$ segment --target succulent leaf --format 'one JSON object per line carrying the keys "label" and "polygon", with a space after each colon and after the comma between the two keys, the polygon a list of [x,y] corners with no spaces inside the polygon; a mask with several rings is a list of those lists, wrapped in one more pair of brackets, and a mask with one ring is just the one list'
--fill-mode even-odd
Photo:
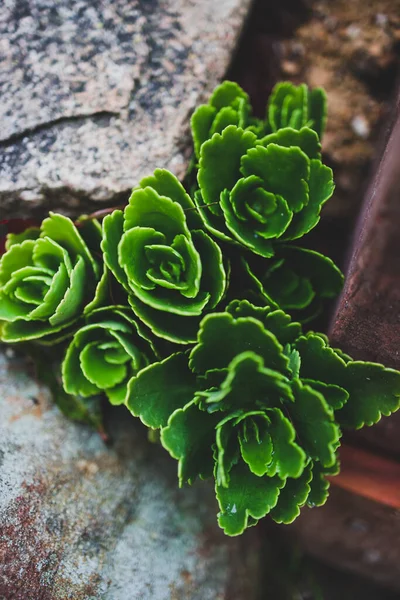
{"label": "succulent leaf", "polygon": [[220,509],[218,520],[220,527],[224,529],[225,533],[230,536],[241,535],[248,525],[249,518],[257,520],[267,515],[277,503],[280,491],[284,484],[284,480],[277,476],[273,477],[266,476],[260,477],[250,472],[246,465],[242,463],[231,468],[229,488],[216,485],[216,494]]}
{"label": "succulent leaf", "polygon": [[273,453],[272,460],[268,469],[268,475],[271,476],[278,474],[283,478],[292,477],[298,477],[304,468],[306,461],[306,454],[302,448],[296,440],[296,430],[289,418],[287,418],[282,410],[274,409],[267,413],[271,421],[270,433],[273,443]]}
{"label": "succulent leaf", "polygon": [[291,317],[282,310],[276,310],[268,306],[260,307],[254,305],[247,300],[234,300],[227,306],[226,311],[236,318],[243,317],[251,317],[261,322],[267,330],[274,334],[282,346],[292,343],[301,335],[302,330],[300,324],[291,320]]}
{"label": "succulent leaf", "polygon": [[209,412],[245,409],[252,407],[270,408],[280,404],[281,400],[294,401],[294,397],[287,377],[278,371],[265,367],[263,357],[251,351],[244,351],[233,358],[228,365],[226,378],[221,382],[219,388],[198,392],[198,397],[203,399],[202,407]]}
{"label": "succulent leaf", "polygon": [[182,353],[175,353],[162,361],[148,366],[130,380],[125,404],[134,416],[139,416],[144,424],[154,429],[167,426],[168,420],[174,411],[185,406],[194,398],[197,389],[196,378],[188,368],[188,360],[186,355]]}
{"label": "succulent leaf", "polygon": [[200,317],[184,317],[170,313],[166,316],[165,312],[154,309],[142,302],[132,294],[128,298],[129,303],[136,316],[153,332],[153,334],[170,342],[180,344],[191,344],[195,342],[200,321]]}
{"label": "succulent leaf", "polygon": [[217,86],[210,98],[208,104],[200,105],[194,112],[191,119],[191,124],[195,153],[199,159],[202,144],[212,137],[213,133],[221,133],[228,125],[235,125],[239,127],[244,128],[251,125],[252,121],[250,118],[251,109],[248,95],[244,91],[239,85],[231,81],[224,81],[221,85]]}
{"label": "succulent leaf", "polygon": [[67,350],[62,366],[63,385],[67,393],[86,397],[100,393],[104,391],[112,404],[122,404],[125,400],[129,380],[156,358],[153,344],[150,337],[141,325],[137,324],[129,307],[106,307],[94,311],[86,318],[86,322],[75,334]]}
{"label": "succulent leaf", "polygon": [[1,340],[8,342],[18,342],[36,339],[49,342],[58,331],[70,335],[71,327],[78,319],[97,294],[96,289],[102,274],[102,267],[97,258],[101,236],[91,233],[90,249],[85,239],[86,230],[81,231],[66,217],[51,212],[49,217],[44,220],[39,231],[35,229],[30,231],[27,235],[20,234],[11,238],[6,252],[0,260],[0,304]]}
{"label": "succulent leaf", "polygon": [[8,233],[5,243],[5,250],[9,250],[12,245],[16,244],[20,244],[26,240],[34,240],[38,238],[40,234],[40,227],[29,227],[23,231],[19,233]]}
{"label": "succulent leaf", "polygon": [[304,470],[300,477],[287,479],[285,485],[280,492],[277,505],[270,512],[271,517],[276,523],[290,524],[300,515],[301,508],[306,502],[309,497],[311,490],[310,482],[313,476],[310,464]]}
{"label": "succulent leaf", "polygon": [[229,126],[220,134],[214,134],[213,137],[202,145],[199,167],[198,180],[203,202],[214,215],[221,216],[222,212],[218,204],[219,202],[221,193],[225,190],[232,190],[241,175],[240,169],[242,156],[244,156],[248,150],[256,145],[256,137],[253,133],[234,126]]}
{"label": "succulent leaf", "polygon": [[211,233],[232,244],[244,246],[256,254],[268,258],[273,256],[281,241],[296,239],[311,230],[318,223],[321,207],[333,193],[332,171],[321,163],[319,142],[316,133],[307,128],[297,131],[290,129],[281,131],[258,140],[252,132],[230,124],[219,134],[215,134],[201,146],[198,176],[199,191],[195,193],[194,198],[205,225]]}
{"label": "succulent leaf", "polygon": [[167,426],[161,430],[161,442],[171,455],[179,461],[178,474],[180,485],[186,482],[192,484],[197,477],[203,479],[210,477],[213,471],[213,443],[215,439],[215,428],[218,422],[218,416],[199,410],[196,400],[192,400],[183,408],[177,409],[170,417]]}
{"label": "succulent leaf", "polygon": [[318,136],[316,132],[308,127],[304,127],[299,130],[290,127],[286,127],[277,130],[277,131],[268,135],[261,139],[258,143],[263,146],[267,147],[271,143],[272,143],[285,147],[298,147],[311,159],[321,159],[321,144]]}
{"label": "succulent leaf", "polygon": [[329,495],[330,481],[325,477],[328,475],[338,475],[340,468],[339,462],[337,460],[331,467],[327,468],[323,467],[319,462],[312,462],[312,478],[309,484],[310,486],[310,492],[307,501],[307,505],[311,507],[324,505]]}
{"label": "succulent leaf", "polygon": [[305,126],[309,127],[315,130],[319,137],[322,138],[326,122],[326,93],[320,88],[315,88],[309,92],[307,85],[303,84],[296,86],[289,82],[283,82],[277,84],[274,88],[269,99],[267,110],[267,118],[270,128],[274,132],[286,127],[291,127],[295,129],[300,129]]}
{"label": "succulent leaf", "polygon": [[400,407],[400,373],[394,369],[386,368],[381,364],[349,360],[348,356],[329,347],[328,343],[321,335],[310,333],[305,336],[300,337],[295,344],[302,357],[302,377],[311,379],[314,373],[318,373],[318,378],[321,382],[338,386],[346,390],[349,395],[348,401],[341,406],[336,414],[339,422],[342,426],[358,429],[366,425],[370,426],[379,421],[382,415],[388,416]]}
{"label": "succulent leaf", "polygon": [[310,162],[310,173],[308,182],[309,196],[309,201],[302,211],[295,216],[284,235],[282,236],[282,240],[292,240],[297,239],[306,234],[318,224],[321,210],[324,205],[331,197],[334,191],[333,174],[330,168],[322,164],[320,160],[312,159]]}
{"label": "succulent leaf", "polygon": [[345,427],[359,429],[364,426],[370,426],[379,421],[382,416],[388,416],[400,408],[400,373],[394,369],[386,368],[380,364],[357,361],[346,363],[344,378],[339,384],[349,392],[349,401],[343,405],[337,414],[338,421]]}
{"label": "succulent leaf", "polygon": [[157,169],[154,174],[142,180],[138,187],[133,190],[128,205],[123,213],[116,211],[104,219],[102,248],[107,266],[128,292],[130,305],[135,313],[157,336],[182,344],[193,341],[191,331],[196,332],[200,316],[207,310],[213,309],[221,300],[226,290],[227,278],[221,250],[208,234],[201,229],[192,229],[202,225],[201,220],[191,199],[175,176],[165,170]]}
{"label": "succulent leaf", "polygon": [[329,467],[335,462],[335,453],[340,436],[340,430],[338,425],[334,421],[333,412],[328,405],[321,393],[307,385],[303,385],[298,379],[293,382],[293,388],[295,396],[295,402],[287,408],[290,416],[302,445],[305,450],[310,457],[321,462],[322,465]]}
{"label": "succulent leaf", "polygon": [[243,429],[238,436],[240,447],[241,455],[244,461],[248,466],[251,472],[260,477],[264,475],[268,472],[268,467],[271,462],[274,449],[271,436],[268,431],[268,427],[270,423],[267,415],[260,411],[245,415],[253,418],[246,418]]}
{"label": "succulent leaf", "polygon": [[[234,319],[229,313],[217,313],[206,316],[201,324],[198,336],[198,343],[190,354],[190,367],[194,372],[203,373],[210,369],[227,367],[232,360],[245,349],[250,351],[254,348],[271,368],[285,370],[288,363],[287,358],[283,355],[281,346],[275,336],[265,329],[260,322],[250,317]],[[247,340],[245,347],[243,341]]]}

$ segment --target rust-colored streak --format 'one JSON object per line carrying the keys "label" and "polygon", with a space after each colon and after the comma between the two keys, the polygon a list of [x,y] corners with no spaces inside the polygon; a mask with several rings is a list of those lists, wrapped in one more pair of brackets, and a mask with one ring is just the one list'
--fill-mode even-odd
{"label": "rust-colored streak", "polygon": [[8,516],[7,523],[0,523],[0,598],[9,598],[15,600],[27,600],[33,598],[40,600],[53,600],[54,596],[52,592],[44,582],[51,582],[56,573],[62,552],[62,543],[58,551],[55,551],[50,542],[41,535],[38,519],[40,505],[47,492],[47,488],[44,482],[39,481],[32,485],[26,485],[25,493],[14,500],[13,509]]}
{"label": "rust-colored streak", "polygon": [[342,445],[340,450],[341,472],[337,476],[330,478],[331,483],[352,492],[396,509],[400,509],[400,463],[387,459],[364,450],[346,445]]}

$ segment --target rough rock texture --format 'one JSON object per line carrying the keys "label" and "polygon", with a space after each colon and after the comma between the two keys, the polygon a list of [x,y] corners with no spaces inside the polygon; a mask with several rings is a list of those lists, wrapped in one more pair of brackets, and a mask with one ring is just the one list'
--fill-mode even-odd
{"label": "rough rock texture", "polygon": [[148,442],[144,428],[124,411],[112,410],[109,420],[111,441],[107,448],[98,434],[85,427],[76,425],[64,418],[50,400],[48,392],[27,376],[25,361],[0,355],[0,598],[8,600],[141,600],[249,600],[256,598],[258,578],[257,545],[257,529],[235,540],[226,538],[216,525],[216,507],[212,489],[205,484],[190,489],[178,490],[176,476],[176,464],[163,449]]}
{"label": "rough rock texture", "polygon": [[55,3],[50,0],[7,0],[0,5],[0,121],[2,125],[0,136],[0,205],[3,217],[43,211],[51,207],[75,214],[82,208],[99,208],[100,201],[111,205],[126,201],[130,188],[156,167],[168,167],[180,176],[184,174],[189,150],[188,118],[193,109],[224,75],[252,0],[124,0],[71,0]]}

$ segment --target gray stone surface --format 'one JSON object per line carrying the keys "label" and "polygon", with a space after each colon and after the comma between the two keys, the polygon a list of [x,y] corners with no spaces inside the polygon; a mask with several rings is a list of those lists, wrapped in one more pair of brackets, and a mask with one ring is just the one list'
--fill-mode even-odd
{"label": "gray stone surface", "polygon": [[216,508],[212,490],[206,483],[183,490],[177,488],[176,464],[162,448],[147,441],[145,428],[123,409],[112,409],[107,419],[111,440],[107,446],[96,432],[68,421],[52,403],[47,390],[28,377],[26,365],[22,359],[0,356],[0,599],[11,600],[250,600],[256,599],[258,581],[257,528],[240,538],[227,539],[215,524]]}
{"label": "gray stone surface", "polygon": [[193,109],[224,75],[252,0],[84,0],[67,0],[63,2],[48,0],[4,0],[0,5],[0,205],[3,217],[41,213],[52,207],[74,215],[82,208],[100,208],[125,202],[130,189],[142,177],[157,167],[168,167],[181,177],[186,169],[190,140],[188,134],[188,118]]}

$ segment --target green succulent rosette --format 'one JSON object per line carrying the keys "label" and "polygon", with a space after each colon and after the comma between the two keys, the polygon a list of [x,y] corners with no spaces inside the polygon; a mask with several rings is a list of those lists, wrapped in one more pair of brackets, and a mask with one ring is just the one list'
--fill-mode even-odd
{"label": "green succulent rosette", "polygon": [[309,322],[321,313],[324,305],[324,301],[336,298],[341,291],[344,279],[343,274],[330,258],[312,250],[290,245],[281,244],[278,248],[274,257],[268,260],[262,258],[255,255],[240,256],[237,270],[238,276],[238,286],[233,291],[237,298],[244,297],[251,299],[257,304],[267,305],[289,312],[293,318],[303,323]]}
{"label": "green succulent rosette", "polygon": [[319,221],[321,208],[332,195],[334,187],[331,169],[321,163],[319,138],[314,130],[305,127],[299,130],[285,128],[259,139],[255,134],[232,125],[225,128],[221,135],[217,133],[201,147],[198,177],[199,190],[195,193],[195,200],[206,227],[217,237],[225,241],[244,246],[256,254],[269,258],[274,256],[277,246],[299,238],[308,233]]}
{"label": "green succulent rosette", "polygon": [[267,126],[272,132],[276,132],[280,129],[290,127],[299,130],[304,127],[312,128],[318,135],[321,140],[327,123],[327,103],[325,91],[321,88],[315,88],[310,90],[306,84],[302,84],[297,86],[289,82],[280,82],[274,88],[268,100],[266,120]]}
{"label": "green succulent rosette", "polygon": [[151,336],[146,328],[135,319],[130,308],[122,306],[110,306],[95,310],[86,318],[86,322],[75,334],[66,352],[62,365],[63,389],[69,394],[85,397],[89,397],[104,392],[111,403],[115,405],[122,404],[125,400],[129,380],[156,359],[156,353]]}
{"label": "green succulent rosette", "polygon": [[244,129],[248,128],[257,133],[262,133],[264,129],[263,123],[251,116],[251,107],[249,98],[247,94],[237,83],[230,81],[225,81],[216,87],[207,104],[200,105],[194,112],[191,118],[191,127],[194,145],[195,156],[199,159],[202,144],[209,139],[216,133],[221,133],[228,125],[235,125]]}
{"label": "green succulent rosette", "polygon": [[38,340],[53,344],[65,336],[70,335],[76,322],[84,312],[88,312],[101,302],[106,293],[106,274],[103,270],[100,251],[101,229],[97,221],[82,222],[79,230],[70,219],[60,214],[50,213],[49,217],[44,220],[40,228],[31,228],[21,234],[12,234],[8,236],[5,253],[0,260],[0,338],[6,342],[20,342],[30,340]]}
{"label": "green succulent rosette", "polygon": [[209,314],[202,320],[196,344],[189,354],[178,353],[148,367],[130,381],[126,404],[129,410],[149,427],[161,429],[161,443],[179,463],[178,470],[180,485],[214,476],[220,510],[218,522],[228,535],[238,535],[268,513],[277,523],[290,523],[297,517],[303,505],[322,505],[327,498],[329,483],[325,478],[338,472],[337,450],[340,442],[341,425],[356,427],[372,423],[400,406],[400,373],[372,363],[360,363],[331,348],[323,335],[310,333],[303,336],[300,324],[292,321],[283,311],[257,307],[246,301],[232,301],[224,312]]}
{"label": "green succulent rosette", "polygon": [[102,248],[105,262],[117,279],[129,293],[129,301],[135,314],[158,336],[177,343],[189,343],[195,341],[200,318],[203,313],[216,307],[225,293],[227,278],[220,248],[203,229],[201,220],[191,199],[175,176],[166,170],[157,169],[153,175],[142,180],[138,187],[134,189],[124,212],[116,210],[104,219]]}
{"label": "green succulent rosette", "polygon": [[289,82],[280,82],[272,90],[267,107],[265,120],[258,119],[252,116],[252,108],[248,94],[236,83],[232,81],[225,81],[216,87],[209,99],[208,103],[200,105],[194,112],[191,119],[191,126],[195,155],[199,160],[202,144],[208,140],[216,133],[221,134],[226,127],[233,125],[251,131],[261,138],[268,133],[272,133],[284,128],[300,129],[306,127],[314,130],[321,140],[325,128],[327,115],[327,107],[326,94],[322,88],[309,89],[305,83],[297,86]]}
{"label": "green succulent rosette", "polygon": [[185,182],[194,200],[171,172],[159,168],[134,188],[125,211],[115,210],[100,223],[85,215],[75,222],[54,212],[39,227],[8,236],[5,253],[0,260],[0,340],[23,343],[35,357],[38,374],[50,387],[61,410],[71,418],[92,424],[101,432],[101,394],[105,393],[113,406],[123,404],[144,423],[178,463],[179,485],[192,484],[195,480],[213,478],[219,507],[218,522],[228,535],[238,535],[267,514],[278,523],[291,523],[304,505],[321,506],[328,498],[330,477],[339,472],[338,452],[342,428],[358,429],[373,424],[400,408],[400,373],[379,364],[356,361],[338,349],[331,348],[327,336],[301,328],[320,312],[323,301],[338,295],[344,276],[328,257],[296,245],[319,221],[321,209],[334,191],[331,169],[321,163],[321,138],[327,121],[325,92],[284,82],[273,88],[264,121],[252,117],[248,95],[234,82],[225,82],[216,88],[208,103],[198,107],[191,120],[195,154]]}

